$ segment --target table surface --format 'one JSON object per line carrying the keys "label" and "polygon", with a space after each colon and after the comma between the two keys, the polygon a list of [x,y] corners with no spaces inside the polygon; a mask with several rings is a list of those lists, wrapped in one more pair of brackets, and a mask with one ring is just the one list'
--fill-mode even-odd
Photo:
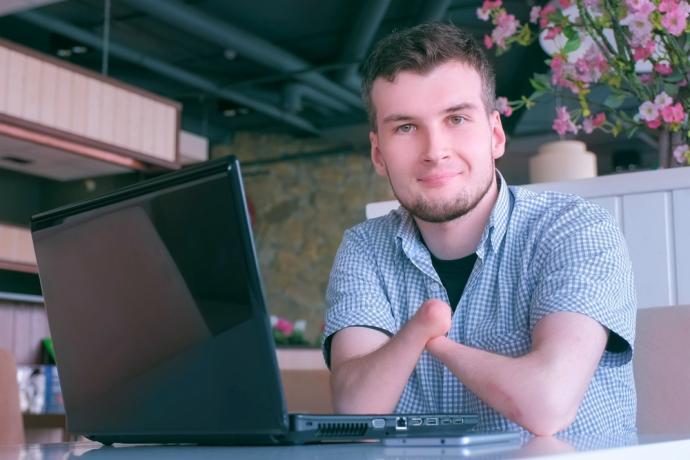
{"label": "table surface", "polygon": [[526,439],[521,443],[508,447],[494,445],[471,448],[455,447],[388,447],[378,443],[349,443],[297,446],[252,447],[188,446],[157,445],[121,446],[106,447],[94,442],[66,443],[0,447],[0,460],[53,459],[96,460],[139,459],[168,459],[172,460],[194,458],[217,459],[239,458],[252,460],[279,459],[288,458],[292,460],[333,460],[347,458],[370,460],[403,459],[407,458],[424,459],[476,458],[495,459],[527,458],[588,459],[646,459],[650,458],[687,460],[690,456],[690,435],[660,436],[588,436],[577,436],[567,440],[551,437],[539,437]]}

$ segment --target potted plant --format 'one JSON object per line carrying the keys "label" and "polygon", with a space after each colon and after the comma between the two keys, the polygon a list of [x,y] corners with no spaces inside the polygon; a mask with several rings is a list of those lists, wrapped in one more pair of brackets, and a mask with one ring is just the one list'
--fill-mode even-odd
{"label": "potted plant", "polygon": [[[689,137],[690,87],[690,22],[690,6],[686,0],[554,0],[543,6],[532,6],[529,19],[523,22],[505,9],[500,0],[486,0],[477,11],[478,17],[495,25],[491,34],[484,37],[485,46],[501,55],[513,46],[526,46],[538,39],[550,56],[546,61],[550,68],[550,74],[535,74],[531,81],[533,93],[512,102],[500,96],[497,100],[497,108],[505,116],[510,116],[514,110],[533,107],[539,98],[547,94],[556,94],[558,100],[573,100],[572,105],[558,104],[552,128],[562,137],[567,133],[590,132],[598,129],[616,136],[623,134],[633,136],[640,130],[652,130],[659,139],[660,167],[668,167],[687,164],[690,159]],[[608,96],[602,101],[592,98],[592,88],[600,84],[608,89]]]}

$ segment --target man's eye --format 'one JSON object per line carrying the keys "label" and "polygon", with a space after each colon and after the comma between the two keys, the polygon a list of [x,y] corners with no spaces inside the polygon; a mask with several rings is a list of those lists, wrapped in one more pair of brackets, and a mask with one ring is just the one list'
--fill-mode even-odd
{"label": "man's eye", "polygon": [[450,116],[449,119],[450,123],[454,125],[458,125],[463,123],[465,122],[465,118],[461,116],[457,115],[452,115],[454,116]]}
{"label": "man's eye", "polygon": [[410,124],[406,124],[398,127],[396,129],[397,132],[405,133],[409,133],[413,131],[414,131],[415,128],[414,125]]}

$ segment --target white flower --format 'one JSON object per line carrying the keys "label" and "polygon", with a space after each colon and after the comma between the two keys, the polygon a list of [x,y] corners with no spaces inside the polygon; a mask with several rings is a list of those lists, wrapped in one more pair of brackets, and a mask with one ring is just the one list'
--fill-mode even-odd
{"label": "white flower", "polygon": [[270,323],[272,328],[275,327],[278,321],[278,317],[274,315],[270,315]]}
{"label": "white flower", "polygon": [[490,10],[485,10],[482,8],[477,8],[476,13],[477,11],[477,17],[480,19],[485,21],[489,19],[490,15]]}
{"label": "white flower", "polygon": [[688,161],[687,160],[686,154],[690,151],[690,149],[687,144],[683,144],[678,146],[673,150],[673,156],[678,164],[684,164]]}
{"label": "white flower", "polygon": [[306,320],[296,320],[294,324],[294,331],[300,332],[303,333],[305,332],[307,323]]}
{"label": "white flower", "polygon": [[657,106],[653,102],[649,101],[645,101],[639,108],[639,112],[640,118],[646,121],[652,121],[658,118],[659,112]]}
{"label": "white flower", "polygon": [[667,93],[663,92],[662,92],[658,94],[654,100],[654,103],[658,109],[661,109],[674,103],[672,99]]}

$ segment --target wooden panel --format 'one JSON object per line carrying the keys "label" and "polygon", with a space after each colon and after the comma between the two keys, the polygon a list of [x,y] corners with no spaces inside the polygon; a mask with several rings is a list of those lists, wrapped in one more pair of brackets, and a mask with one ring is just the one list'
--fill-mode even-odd
{"label": "wooden panel", "polygon": [[41,70],[42,66],[40,60],[27,56],[25,66],[25,79],[23,91],[23,118],[35,122],[40,122],[41,88]]}
{"label": "wooden panel", "polygon": [[677,302],[680,304],[690,304],[690,189],[674,190],[673,197],[674,235],[676,263]]}
{"label": "wooden panel", "polygon": [[688,364],[688,350],[690,346],[690,306],[681,305],[639,311],[637,319],[636,350],[634,358],[634,368],[638,399],[638,409],[637,422],[639,431],[646,434],[687,433],[690,428],[690,368]]}
{"label": "wooden panel", "polygon": [[61,130],[71,132],[72,130],[72,126],[71,121],[73,108],[72,101],[72,73],[67,70],[60,68],[58,68],[56,72],[57,82],[56,86],[57,90],[56,104],[57,104],[59,116],[56,119],[56,123],[54,127]]}
{"label": "wooden panel", "polygon": [[57,100],[57,67],[49,63],[42,63],[41,70],[41,102],[39,122],[50,127],[57,125],[57,117],[63,115],[58,111]]}
{"label": "wooden panel", "polygon": [[7,304],[0,304],[0,348],[13,351],[14,341],[14,306]]}
{"label": "wooden panel", "polygon": [[605,197],[594,198],[587,201],[589,201],[599,205],[608,211],[616,220],[621,228],[623,228],[622,225],[621,205],[622,199],[621,197],[613,196]]}
{"label": "wooden panel", "polygon": [[0,113],[6,112],[7,96],[7,88],[9,79],[8,56],[9,53],[7,49],[1,46],[0,47]]}
{"label": "wooden panel", "polygon": [[72,102],[72,115],[70,125],[70,131],[77,133],[83,134],[87,132],[88,100],[88,79],[80,74],[76,73],[72,77],[72,93],[73,97]]}
{"label": "wooden panel", "polygon": [[8,63],[9,74],[8,78],[7,99],[6,113],[18,117],[22,117],[23,107],[23,92],[25,77],[25,64],[26,58],[22,55],[11,50],[8,55],[9,56]]}
{"label": "wooden panel", "polygon": [[30,307],[14,307],[14,338],[12,351],[18,364],[29,364],[37,362],[37,344],[33,343],[32,336],[32,330],[31,311]]}
{"label": "wooden panel", "polygon": [[155,120],[154,118],[156,114],[154,102],[143,99],[141,106],[142,136],[142,142],[140,145],[140,151],[149,155],[155,156]]}
{"label": "wooden panel", "polygon": [[124,148],[128,148],[129,146],[128,122],[127,118],[129,111],[129,98],[127,92],[119,88],[115,88],[115,97],[113,115],[113,143]]}
{"label": "wooden panel", "polygon": [[33,343],[40,344],[44,338],[50,337],[50,331],[47,317],[47,313],[44,307],[40,306],[34,307],[24,307],[26,308],[30,308],[31,312],[31,340]]}
{"label": "wooden panel", "polygon": [[142,107],[144,100],[142,97],[135,93],[131,93],[128,95],[129,101],[128,132],[128,148],[134,151],[141,151],[141,147],[143,142],[142,127]]}
{"label": "wooden panel", "polygon": [[101,99],[102,103],[100,107],[101,131],[101,137],[98,139],[107,143],[115,143],[114,128],[114,115],[116,94],[115,93],[116,89],[111,86],[103,84],[101,91]]}
{"label": "wooden panel", "polygon": [[100,95],[102,86],[101,83],[95,80],[88,80],[87,89],[87,106],[86,119],[87,121],[85,135],[94,139],[100,139],[100,133],[101,121],[99,116],[101,103]]}
{"label": "wooden panel", "polygon": [[656,192],[630,195],[623,197],[623,223],[634,271],[638,303],[639,308],[669,305],[675,303],[675,289],[673,271],[673,242],[669,240],[670,215],[671,211],[670,194],[666,192]]}

